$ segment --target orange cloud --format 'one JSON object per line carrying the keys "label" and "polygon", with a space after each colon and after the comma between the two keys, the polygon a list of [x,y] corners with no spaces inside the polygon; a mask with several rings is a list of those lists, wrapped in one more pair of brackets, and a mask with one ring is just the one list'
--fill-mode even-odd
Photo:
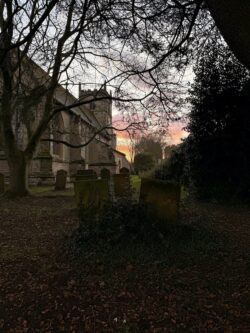
{"label": "orange cloud", "polygon": [[183,123],[176,123],[172,125],[170,125],[169,131],[170,139],[169,137],[170,144],[178,144],[182,141],[181,140],[188,136],[188,134],[183,128]]}
{"label": "orange cloud", "polygon": [[117,148],[117,150],[125,154],[126,154],[126,156],[129,161],[131,160],[131,156],[130,152],[129,145],[119,145],[118,143]]}

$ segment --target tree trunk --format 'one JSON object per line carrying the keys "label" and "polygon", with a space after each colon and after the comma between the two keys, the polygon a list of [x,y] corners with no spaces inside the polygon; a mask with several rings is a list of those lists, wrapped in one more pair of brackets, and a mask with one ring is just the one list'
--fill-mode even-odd
{"label": "tree trunk", "polygon": [[9,192],[11,196],[24,196],[29,194],[28,187],[28,171],[30,163],[30,162],[22,151],[17,156],[8,158],[8,161],[10,173],[10,185]]}

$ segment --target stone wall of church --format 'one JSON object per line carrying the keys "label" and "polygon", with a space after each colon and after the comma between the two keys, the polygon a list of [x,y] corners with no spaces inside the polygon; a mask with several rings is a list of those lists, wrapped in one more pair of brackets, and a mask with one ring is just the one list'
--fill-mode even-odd
{"label": "stone wall of church", "polygon": [[9,172],[9,169],[7,161],[4,157],[3,160],[1,157],[0,159],[0,173],[2,173],[7,176]]}
{"label": "stone wall of church", "polygon": [[[37,152],[30,166],[30,175],[29,179],[31,184],[35,185],[42,184],[53,184],[55,179],[56,172],[62,169],[66,171],[71,181],[78,170],[87,168],[95,170],[99,176],[103,168],[109,169],[112,174],[117,172],[115,157],[112,148],[116,148],[116,137],[112,130],[107,130],[105,135],[99,134],[88,146],[80,148],[72,148],[65,145],[51,142],[40,142],[38,146]],[[84,109],[94,114],[90,119],[90,124],[85,121],[80,112],[64,111],[57,115],[50,126],[45,132],[41,138],[49,138],[66,141],[74,145],[78,145],[86,141],[102,126],[110,125],[112,121],[112,104],[110,100],[104,100],[96,103],[97,104],[90,103],[84,106]],[[0,172],[8,175],[8,165],[6,159],[0,155]],[[34,121],[35,126],[39,118],[42,108],[41,103],[35,113],[37,118]],[[105,91],[101,92],[105,94],[109,94]],[[21,138],[25,138],[24,134]]]}

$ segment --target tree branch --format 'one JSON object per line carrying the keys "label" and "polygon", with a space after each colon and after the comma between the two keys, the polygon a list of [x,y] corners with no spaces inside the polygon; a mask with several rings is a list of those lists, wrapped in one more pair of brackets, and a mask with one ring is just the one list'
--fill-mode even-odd
{"label": "tree branch", "polygon": [[127,127],[120,129],[122,128],[117,128],[113,126],[106,126],[97,131],[91,136],[89,140],[88,140],[84,143],[76,145],[70,143],[64,140],[54,139],[48,138],[44,138],[39,141],[48,142],[53,142],[59,144],[63,144],[71,148],[75,148],[75,149],[84,147],[90,144],[96,137],[99,134],[103,131],[106,130],[111,129],[113,130],[122,132],[123,131],[127,131],[132,128],[135,129],[135,128],[138,129],[140,128],[140,124],[145,125],[144,121],[140,123],[132,123],[127,126]]}

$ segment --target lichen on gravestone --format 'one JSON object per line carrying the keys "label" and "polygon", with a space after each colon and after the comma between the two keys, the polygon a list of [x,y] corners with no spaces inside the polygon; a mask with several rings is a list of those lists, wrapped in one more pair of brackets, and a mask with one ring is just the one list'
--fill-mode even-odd
{"label": "lichen on gravestone", "polygon": [[92,208],[98,210],[102,208],[105,203],[109,200],[109,195],[108,180],[99,179],[97,180],[84,180],[76,181],[74,184],[74,191],[77,205],[84,208]]}

